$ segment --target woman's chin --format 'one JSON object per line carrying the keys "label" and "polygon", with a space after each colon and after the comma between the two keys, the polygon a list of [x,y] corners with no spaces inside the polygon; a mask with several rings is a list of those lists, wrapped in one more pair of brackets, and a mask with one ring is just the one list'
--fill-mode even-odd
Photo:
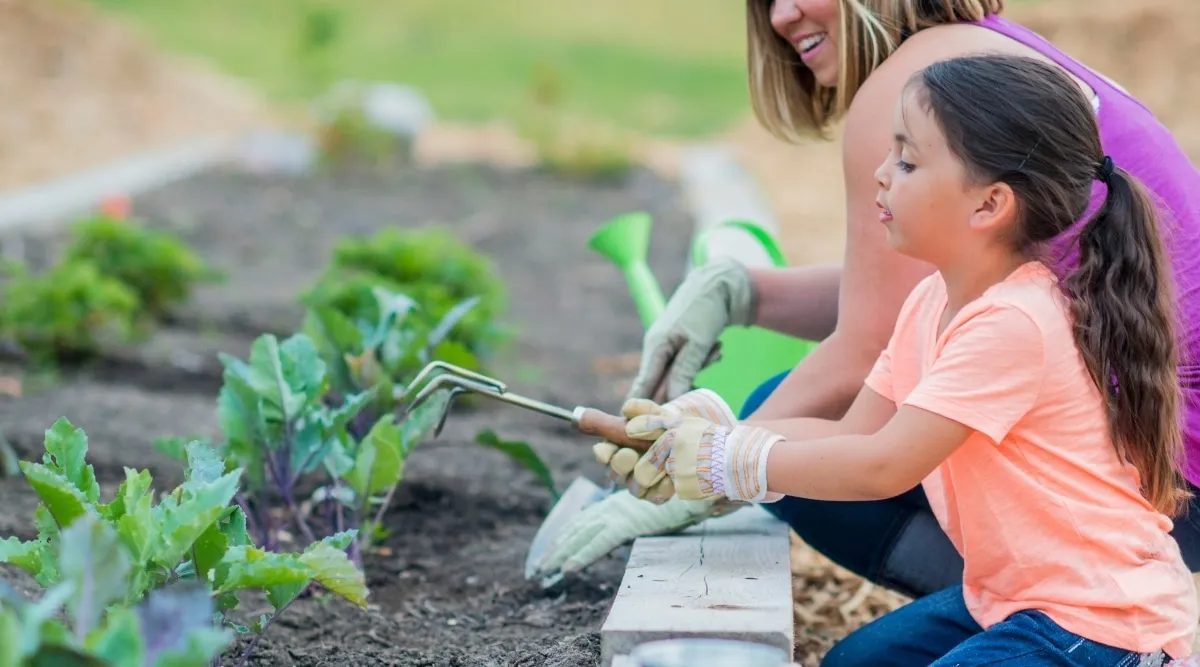
{"label": "woman's chin", "polygon": [[836,67],[825,67],[813,69],[814,79],[820,86],[828,88],[835,88],[838,83],[838,71]]}

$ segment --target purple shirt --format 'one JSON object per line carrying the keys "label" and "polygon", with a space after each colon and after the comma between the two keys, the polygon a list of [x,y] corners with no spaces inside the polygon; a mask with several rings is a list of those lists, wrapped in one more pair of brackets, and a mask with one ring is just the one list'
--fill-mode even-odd
{"label": "purple shirt", "polygon": [[[1187,459],[1184,474],[1192,484],[1200,486],[1200,366],[1196,362],[1200,354],[1200,295],[1200,173],[1174,139],[1170,131],[1157,120],[1149,109],[1120,88],[1065,54],[1045,39],[1029,30],[997,15],[991,15],[976,24],[1008,36],[1034,49],[1054,61],[1090,86],[1098,97],[1098,122],[1103,146],[1115,164],[1139,179],[1157,197],[1163,215],[1164,239],[1172,265],[1175,287],[1182,362],[1179,369],[1179,380],[1183,394],[1183,431]],[[1065,258],[1056,269],[1060,275],[1077,264],[1078,248],[1064,248],[1061,242],[1051,248],[1055,257]],[[1087,217],[1099,208],[1105,194],[1103,185],[1096,183]]]}

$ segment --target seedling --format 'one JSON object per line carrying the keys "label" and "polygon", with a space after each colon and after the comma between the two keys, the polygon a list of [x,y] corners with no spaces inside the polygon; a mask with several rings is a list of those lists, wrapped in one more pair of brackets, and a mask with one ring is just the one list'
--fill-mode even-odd
{"label": "seedling", "polygon": [[[354,329],[335,317],[323,321],[331,328],[320,328],[314,319],[308,323],[317,331],[327,331],[336,338],[322,338],[323,349],[308,334],[300,333],[281,341],[267,333],[254,340],[248,361],[221,353],[225,381],[218,398],[218,417],[225,439],[217,446],[233,467],[245,472],[245,490],[236,497],[245,514],[249,531],[271,552],[311,545],[329,537],[353,533],[357,539],[345,540],[352,562],[361,563],[361,552],[379,532],[375,529],[393,491],[402,478],[404,459],[434,424],[422,414],[437,414],[436,399],[426,411],[398,415],[393,398],[378,391],[387,382],[373,361],[343,357],[337,365],[327,363],[321,352],[341,349],[333,340],[345,342]],[[319,483],[308,497],[299,497],[299,489]],[[181,439],[164,442],[164,449],[178,449]]]}
{"label": "seedling", "polygon": [[[110,501],[103,503],[92,466],[86,462],[87,435],[63,417],[47,430],[43,463],[20,461],[21,471],[41,501],[34,515],[38,538],[24,542],[13,536],[0,542],[0,560],[28,571],[47,591],[41,602],[32,606],[10,597],[0,606],[0,659],[0,665],[37,664],[20,662],[38,654],[77,656],[83,665],[182,667],[220,665],[219,653],[229,645],[233,633],[258,633],[235,663],[241,665],[274,619],[314,582],[364,608],[367,592],[363,575],[344,554],[355,533],[336,534],[297,553],[279,554],[266,551],[251,543],[244,511],[233,503],[243,472],[229,466],[210,448],[198,440],[185,444],[185,482],[156,500],[150,473],[126,468],[126,478]],[[238,592],[248,589],[263,590],[275,611],[244,627],[228,616],[239,605]],[[50,618],[65,605],[69,624]]]}
{"label": "seedling", "polygon": [[[419,405],[405,406],[404,393],[395,391],[408,368],[428,364],[460,321],[470,314],[478,299],[460,301],[430,328],[415,325],[419,306],[413,298],[378,287],[356,295],[350,316],[333,307],[315,307],[308,312],[303,331],[282,341],[267,333],[256,340],[246,361],[221,353],[220,358],[225,367],[223,387],[218,398],[218,416],[225,439],[217,447],[233,466],[244,470],[245,491],[238,496],[252,534],[271,551],[311,544],[322,536],[354,530],[359,537],[348,545],[351,561],[361,563],[361,553],[382,535],[382,518],[403,475],[404,461],[447,411],[452,388],[426,390]],[[537,475],[554,492],[549,469],[528,444],[503,440],[489,430],[478,435],[476,442],[501,451]],[[162,442],[164,451],[181,456],[182,438]],[[299,497],[299,490],[316,486],[307,497]]]}
{"label": "seedling", "polygon": [[[383,419],[398,426],[397,447],[380,449],[370,442],[356,458],[365,465],[379,455],[384,463],[396,459],[400,468],[410,452],[443,420],[453,398],[449,387],[444,391],[428,390],[418,405],[406,405],[407,392],[397,388],[418,369],[432,363],[437,367],[455,367],[437,356],[446,350],[445,342],[481,302],[476,296],[454,304],[431,328],[426,326],[416,299],[376,286],[355,300],[357,307],[348,317],[335,308],[316,308],[309,311],[304,330],[317,344],[328,367],[331,389],[326,401],[333,404],[364,392],[370,395],[364,408],[346,425],[352,441],[363,441]],[[478,434],[475,442],[503,453],[535,475],[555,495],[551,471],[528,443],[505,440],[488,429]],[[372,502],[378,506],[369,527],[363,525],[365,547],[370,535],[380,535],[382,519],[402,474],[391,475],[391,462],[381,471],[377,461],[372,483],[384,499]],[[428,378],[428,374],[416,373],[416,379],[409,382],[409,387]]]}

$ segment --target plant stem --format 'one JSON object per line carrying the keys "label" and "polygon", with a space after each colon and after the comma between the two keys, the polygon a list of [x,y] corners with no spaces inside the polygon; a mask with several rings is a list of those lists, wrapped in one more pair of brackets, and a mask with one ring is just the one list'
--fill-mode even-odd
{"label": "plant stem", "polygon": [[306,541],[305,547],[317,541],[315,536],[311,529],[308,525],[306,520],[302,517],[299,509],[293,501],[289,500],[288,504],[289,510],[293,515],[295,524]]}
{"label": "plant stem", "polygon": [[240,657],[238,662],[235,667],[243,667],[251,653],[268,630],[276,618],[286,610],[299,596],[293,598],[281,608],[275,612],[243,652]]}
{"label": "plant stem", "polygon": [[395,492],[399,485],[399,481],[390,487],[382,503],[376,513],[373,520],[372,525],[373,529],[382,523],[383,517],[393,498]]}
{"label": "plant stem", "polygon": [[333,534],[341,531],[335,519],[335,512],[333,503],[337,502],[335,498],[330,498],[323,501],[326,523],[331,527]]}

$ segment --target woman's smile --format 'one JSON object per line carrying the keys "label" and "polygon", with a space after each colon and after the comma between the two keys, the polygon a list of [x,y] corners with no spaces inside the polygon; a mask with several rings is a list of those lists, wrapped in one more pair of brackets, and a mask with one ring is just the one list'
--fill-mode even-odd
{"label": "woman's smile", "polygon": [[826,31],[814,34],[798,35],[793,38],[792,42],[802,59],[807,63],[821,53],[828,40]]}

